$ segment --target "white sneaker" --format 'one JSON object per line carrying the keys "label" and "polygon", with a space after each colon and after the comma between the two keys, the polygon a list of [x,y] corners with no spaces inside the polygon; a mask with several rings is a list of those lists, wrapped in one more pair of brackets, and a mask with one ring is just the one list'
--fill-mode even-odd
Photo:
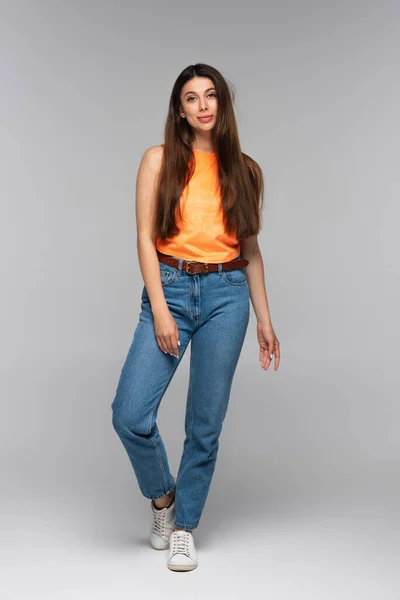
{"label": "white sneaker", "polygon": [[153,548],[160,550],[164,549],[169,545],[170,537],[175,528],[174,525],[174,521],[176,501],[175,497],[170,507],[161,509],[157,509],[155,506],[154,500],[151,501],[151,506],[153,518],[150,537],[150,541]]}
{"label": "white sneaker", "polygon": [[198,560],[192,533],[188,531],[178,530],[173,532],[170,538],[170,547],[167,565],[169,569],[176,571],[186,571],[194,569],[198,566]]}

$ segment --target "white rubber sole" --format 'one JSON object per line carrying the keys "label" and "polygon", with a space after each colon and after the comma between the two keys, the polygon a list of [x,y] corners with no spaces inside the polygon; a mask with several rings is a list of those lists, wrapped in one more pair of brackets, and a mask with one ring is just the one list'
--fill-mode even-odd
{"label": "white rubber sole", "polygon": [[168,543],[167,541],[164,546],[160,547],[157,547],[155,546],[151,543],[152,548],[158,550],[164,550],[169,547],[169,543],[170,543],[168,539]]}
{"label": "white rubber sole", "polygon": [[194,569],[197,568],[198,564],[192,565],[173,565],[167,564],[167,565],[170,570],[177,571],[189,571]]}

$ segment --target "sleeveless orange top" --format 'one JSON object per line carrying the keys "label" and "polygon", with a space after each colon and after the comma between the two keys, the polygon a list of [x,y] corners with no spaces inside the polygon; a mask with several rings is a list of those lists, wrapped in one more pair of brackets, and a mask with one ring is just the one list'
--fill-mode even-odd
{"label": "sleeveless orange top", "polygon": [[164,240],[157,237],[155,245],[160,252],[180,258],[205,262],[225,262],[236,258],[240,253],[240,244],[235,236],[228,235],[225,230],[223,220],[223,213],[219,188],[217,159],[215,153],[204,152],[194,149],[195,161],[195,170],[191,179],[183,191],[180,200],[183,222],[179,217],[178,206],[175,211],[176,223],[181,231],[174,237]]}

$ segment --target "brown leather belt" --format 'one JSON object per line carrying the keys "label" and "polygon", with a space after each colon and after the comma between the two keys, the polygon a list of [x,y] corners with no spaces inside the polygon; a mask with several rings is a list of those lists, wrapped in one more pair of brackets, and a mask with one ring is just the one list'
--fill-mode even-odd
{"label": "brown leather belt", "polygon": [[[207,263],[196,261],[182,259],[182,270],[189,274],[206,273],[220,270],[218,266],[220,263]],[[246,267],[250,262],[246,259],[236,259],[221,263],[222,266],[222,270],[231,270]],[[172,257],[172,256],[163,254],[157,250],[157,253],[159,261],[179,269],[179,259]]]}

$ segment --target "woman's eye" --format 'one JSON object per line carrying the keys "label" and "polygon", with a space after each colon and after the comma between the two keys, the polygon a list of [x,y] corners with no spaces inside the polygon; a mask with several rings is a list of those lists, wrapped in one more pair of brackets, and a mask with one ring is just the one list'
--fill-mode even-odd
{"label": "woman's eye", "polygon": [[[197,98],[194,97],[189,97],[188,96],[187,101],[190,101]],[[208,96],[212,96],[216,97],[216,94],[215,93],[211,93],[209,94],[208,95]]]}

